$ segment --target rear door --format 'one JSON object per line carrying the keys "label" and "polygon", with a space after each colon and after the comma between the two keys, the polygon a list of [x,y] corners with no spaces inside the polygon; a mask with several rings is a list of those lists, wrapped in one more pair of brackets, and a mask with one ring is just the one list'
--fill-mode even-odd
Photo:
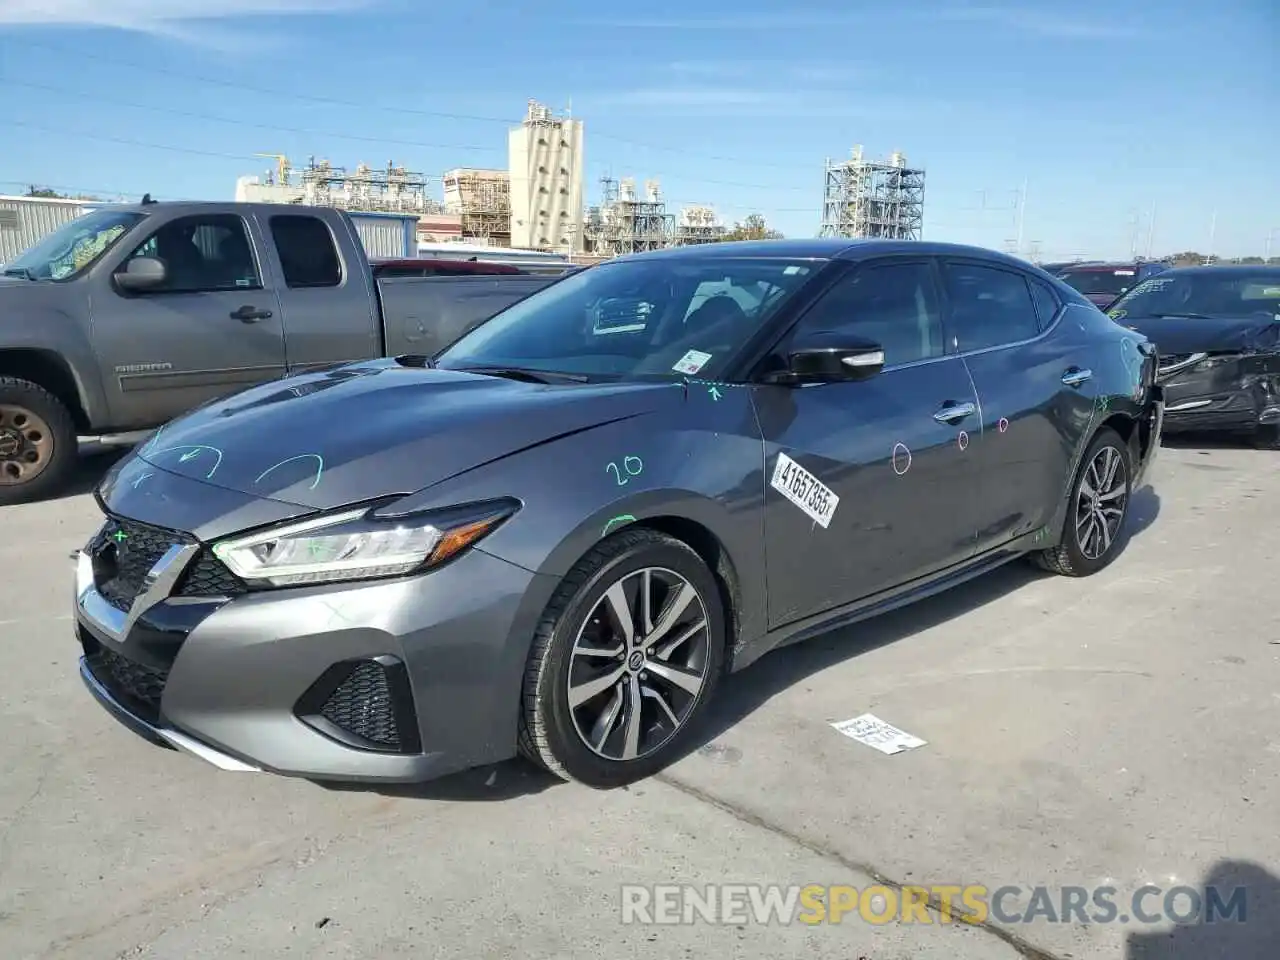
{"label": "rear door", "polygon": [[[118,255],[109,268],[94,275],[92,339],[106,382],[115,384],[111,400],[112,426],[121,429],[150,426],[165,421],[208,400],[280,376],[284,371],[284,345],[281,320],[262,252],[247,221],[238,214],[215,212],[180,216],[160,223],[139,245]],[[144,291],[122,291],[112,279],[133,257],[152,257],[164,261],[168,273],[164,285]]]}
{"label": "rear door", "polygon": [[892,258],[859,265],[827,291],[802,317],[776,350],[782,356],[798,334],[840,330],[876,341],[886,352],[886,366],[880,374],[862,382],[752,388],[765,445],[767,477],[765,531],[769,620],[771,628],[813,615],[926,575],[963,560],[972,552],[977,475],[969,453],[969,433],[977,430],[976,399],[962,360],[946,354],[935,265],[927,258]]}
{"label": "rear door", "polygon": [[1065,487],[1079,440],[1094,412],[1094,379],[1088,361],[1088,344],[1077,324],[1057,322],[1062,308],[1050,285],[1008,264],[948,258],[943,264],[947,302],[947,334],[972,378],[981,417],[971,436],[971,450],[982,473],[975,548],[980,553],[1037,529],[1050,518]]}
{"label": "rear door", "polygon": [[382,330],[371,273],[367,270],[356,233],[348,229],[335,236],[334,217],[324,218],[313,213],[267,211],[258,215],[275,269],[281,279],[279,293],[284,322],[286,361],[290,372],[382,355]]}

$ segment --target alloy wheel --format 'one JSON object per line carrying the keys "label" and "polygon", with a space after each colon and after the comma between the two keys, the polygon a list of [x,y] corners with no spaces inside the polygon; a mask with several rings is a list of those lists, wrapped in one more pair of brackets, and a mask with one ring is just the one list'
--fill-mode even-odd
{"label": "alloy wheel", "polygon": [[16,485],[29,482],[44,471],[52,459],[54,442],[52,430],[43,419],[24,407],[10,404],[0,404],[0,486]]}
{"label": "alloy wheel", "polygon": [[1117,538],[1124,522],[1128,499],[1127,472],[1122,453],[1113,446],[1107,445],[1098,450],[1086,469],[1080,485],[1075,515],[1075,533],[1078,546],[1083,556],[1090,561],[1097,560],[1109,551]]}
{"label": "alloy wheel", "polygon": [[592,752],[609,761],[633,761],[652,754],[670,740],[689,718],[708,679],[710,633],[706,605],[695,587],[681,575],[661,567],[648,567],[627,574],[612,584],[596,602],[576,637],[569,661],[568,704],[577,735]]}

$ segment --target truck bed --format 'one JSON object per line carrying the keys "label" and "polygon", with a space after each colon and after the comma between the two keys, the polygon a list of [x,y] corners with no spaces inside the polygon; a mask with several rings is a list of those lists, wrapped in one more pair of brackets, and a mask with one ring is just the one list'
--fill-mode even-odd
{"label": "truck bed", "polygon": [[376,282],[381,303],[385,342],[385,355],[392,356],[409,353],[435,356],[466,333],[508,306],[559,279],[555,276],[521,275],[409,277],[379,278]]}

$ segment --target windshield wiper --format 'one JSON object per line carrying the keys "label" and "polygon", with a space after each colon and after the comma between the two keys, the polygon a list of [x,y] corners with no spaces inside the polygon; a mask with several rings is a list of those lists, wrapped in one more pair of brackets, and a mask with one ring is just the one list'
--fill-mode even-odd
{"label": "windshield wiper", "polygon": [[473,373],[535,383],[553,384],[566,382],[575,383],[589,383],[589,377],[583,375],[518,367],[491,366],[455,367],[460,372]]}
{"label": "windshield wiper", "polygon": [[1196,319],[1213,319],[1213,317],[1201,313],[1185,312],[1178,312],[1174,313],[1157,313],[1149,314],[1149,316],[1160,319],[1179,319],[1183,318]]}
{"label": "windshield wiper", "polygon": [[24,279],[34,281],[36,278],[29,268],[21,267],[10,267],[3,270],[3,276],[9,276],[20,277]]}

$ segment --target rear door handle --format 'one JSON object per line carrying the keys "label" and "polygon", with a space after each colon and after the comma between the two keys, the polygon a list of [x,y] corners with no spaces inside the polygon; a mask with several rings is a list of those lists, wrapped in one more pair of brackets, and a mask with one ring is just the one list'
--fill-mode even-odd
{"label": "rear door handle", "polygon": [[230,313],[230,317],[246,323],[250,323],[264,319],[268,319],[272,317],[272,312],[268,310],[260,310],[251,305],[244,305]]}
{"label": "rear door handle", "polygon": [[936,422],[947,424],[954,424],[976,412],[975,404],[968,402],[963,403],[947,403],[932,416]]}
{"label": "rear door handle", "polygon": [[1093,375],[1091,370],[1072,367],[1063,374],[1061,379],[1064,384],[1073,387],[1077,387],[1091,379]]}

